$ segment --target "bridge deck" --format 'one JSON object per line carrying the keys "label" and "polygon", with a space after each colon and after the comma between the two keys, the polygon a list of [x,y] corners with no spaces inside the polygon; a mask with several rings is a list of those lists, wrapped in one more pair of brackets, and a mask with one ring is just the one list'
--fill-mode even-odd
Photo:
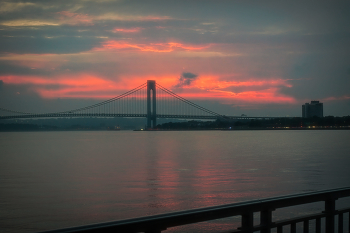
{"label": "bridge deck", "polygon": [[[40,118],[59,118],[63,117],[67,118],[76,117],[104,117],[106,118],[111,117],[113,118],[118,117],[141,118],[146,118],[148,114],[120,114],[98,113],[63,113],[61,114],[57,113],[49,114],[29,114],[4,116],[0,116],[0,120],[3,119],[17,119]],[[178,115],[160,114],[156,114],[156,118],[179,119],[204,119],[213,120],[220,119],[224,120],[247,119],[266,119],[281,118],[285,117],[259,117],[237,116],[214,116],[192,115]]]}

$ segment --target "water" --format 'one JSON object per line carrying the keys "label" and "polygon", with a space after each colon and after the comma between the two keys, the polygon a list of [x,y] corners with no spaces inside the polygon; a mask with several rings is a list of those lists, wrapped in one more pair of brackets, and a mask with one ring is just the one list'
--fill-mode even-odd
{"label": "water", "polygon": [[[288,194],[350,186],[350,146],[349,142],[350,131],[207,131],[137,132],[131,131],[69,132],[26,132],[0,133],[0,227],[3,232],[33,232],[95,223],[196,208]],[[203,232],[214,229],[220,231],[238,226],[240,219],[225,219],[169,230],[169,232]],[[309,207],[308,212],[319,207]],[[299,211],[285,211],[289,214]]]}

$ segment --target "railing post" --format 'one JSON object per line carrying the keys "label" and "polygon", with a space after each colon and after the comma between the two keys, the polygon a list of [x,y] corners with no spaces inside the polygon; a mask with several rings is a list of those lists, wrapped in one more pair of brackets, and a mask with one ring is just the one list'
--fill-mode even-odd
{"label": "railing post", "polygon": [[245,213],[241,215],[241,227],[238,229],[240,229],[244,232],[249,233],[254,232],[252,231],[253,229],[254,223],[253,216],[253,212],[247,212],[249,213]]}
{"label": "railing post", "polygon": [[260,214],[260,224],[262,227],[261,233],[270,233],[271,231],[272,215],[272,211],[275,209],[264,209],[266,210],[262,210]]}
{"label": "railing post", "polygon": [[350,232],[350,212],[348,212],[348,232]]}
{"label": "railing post", "polygon": [[292,233],[296,233],[296,223],[295,222],[291,224],[290,228],[290,232]]}
{"label": "railing post", "polygon": [[305,220],[303,223],[303,233],[309,233],[309,220]]}
{"label": "railing post", "polygon": [[317,218],[316,221],[316,228],[315,232],[317,233],[321,233],[321,218]]}
{"label": "railing post", "polygon": [[325,202],[325,211],[323,211],[327,214],[326,217],[326,233],[334,233],[334,228],[335,207],[335,203],[336,199],[332,198],[333,199],[327,199]]}
{"label": "railing post", "polygon": [[277,229],[277,233],[282,233],[283,231],[283,226],[278,226]]}
{"label": "railing post", "polygon": [[343,223],[344,225],[343,220],[343,213],[339,213],[338,218],[338,231],[339,233],[343,233]]}

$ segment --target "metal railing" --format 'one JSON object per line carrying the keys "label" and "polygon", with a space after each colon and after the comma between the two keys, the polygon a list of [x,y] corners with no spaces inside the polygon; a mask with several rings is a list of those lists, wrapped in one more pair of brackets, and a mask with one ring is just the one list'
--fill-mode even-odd
{"label": "metal railing", "polygon": [[[290,226],[290,233],[296,233],[296,223],[303,223],[302,232],[309,233],[309,222],[315,219],[315,233],[321,233],[321,218],[325,218],[325,228],[322,232],[331,233],[335,232],[335,216],[338,216],[338,223],[337,232],[350,232],[350,208],[340,209],[336,210],[336,200],[342,198],[350,196],[350,187],[342,188],[313,192],[283,196],[245,202],[215,206],[163,214],[138,218],[117,221],[49,231],[45,233],[102,232],[129,232],[134,233],[138,232],[153,233],[159,233],[169,228],[189,224],[235,216],[241,216],[241,227],[230,232],[254,232],[259,231],[262,233],[269,233],[273,229],[277,229],[278,233],[283,232],[283,226]],[[272,219],[272,214],[276,209],[311,203],[324,202],[324,211],[314,214],[273,222]],[[254,213],[260,213],[260,225],[254,225]],[[348,226],[344,230],[344,214],[348,212]]]}

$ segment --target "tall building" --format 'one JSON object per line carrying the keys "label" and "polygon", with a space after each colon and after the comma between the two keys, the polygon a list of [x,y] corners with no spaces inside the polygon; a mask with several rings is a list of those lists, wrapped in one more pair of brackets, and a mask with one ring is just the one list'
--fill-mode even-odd
{"label": "tall building", "polygon": [[303,105],[302,106],[302,117],[304,118],[308,118],[316,116],[317,117],[323,117],[323,103],[321,103],[318,101],[311,101],[311,103],[306,103]]}

